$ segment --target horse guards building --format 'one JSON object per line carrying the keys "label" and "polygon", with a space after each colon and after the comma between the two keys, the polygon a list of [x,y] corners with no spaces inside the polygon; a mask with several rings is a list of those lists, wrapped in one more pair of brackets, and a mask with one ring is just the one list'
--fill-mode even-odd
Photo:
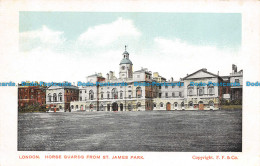
{"label": "horse guards building", "polygon": [[[119,78],[116,77],[114,72],[111,71],[104,77],[99,73],[88,76],[86,81],[94,83],[98,82],[107,83],[120,83],[125,82],[128,86],[69,86],[65,87],[53,86],[46,88],[46,105],[49,110],[60,112],[87,111],[134,111],[157,110],[216,110],[220,109],[221,100],[224,99],[229,100],[242,99],[243,70],[237,71],[236,65],[232,65],[232,73],[227,76],[221,76],[211,73],[204,68],[186,76],[178,81],[174,81],[173,78],[167,80],[156,72],[153,73],[145,68],[135,71],[133,71],[133,64],[129,57],[129,53],[125,50],[123,54],[123,57],[119,65]],[[208,83],[209,81],[217,83],[225,82],[230,83],[235,82],[240,83],[240,86],[231,86],[227,87],[219,86],[190,86],[190,82],[198,83],[203,82]],[[176,83],[176,86],[135,86],[133,82],[145,83],[143,82],[150,83],[154,82],[159,83]]]}

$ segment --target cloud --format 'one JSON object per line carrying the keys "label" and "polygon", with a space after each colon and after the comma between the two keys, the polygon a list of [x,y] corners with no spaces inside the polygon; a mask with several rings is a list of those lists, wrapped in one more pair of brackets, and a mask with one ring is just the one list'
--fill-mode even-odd
{"label": "cloud", "polygon": [[[227,49],[220,49],[214,46],[210,45],[194,45],[186,42],[179,39],[168,39],[160,37],[156,37],[158,38],[154,38],[154,43],[152,51],[154,56],[155,57],[151,58],[153,62],[149,64],[146,63],[147,65],[154,66],[155,71],[161,71],[165,73],[165,77],[169,78],[172,76],[178,79],[185,76],[202,68],[207,68],[207,70],[216,74],[219,70],[221,75],[227,75],[231,72],[231,68],[232,64],[237,64],[240,69],[244,67],[244,59],[240,51],[239,52]],[[164,62],[162,63],[156,63],[156,65],[152,65],[156,62]]]}
{"label": "cloud", "polygon": [[20,44],[22,51],[26,51],[31,50],[37,48],[41,48],[46,49],[50,48],[51,49],[56,49],[63,45],[66,40],[64,36],[64,32],[60,31],[56,31],[52,30],[46,26],[44,24],[40,29],[32,31],[24,32],[20,33]]}
{"label": "cloud", "polygon": [[118,40],[122,40],[122,38],[138,38],[141,34],[141,33],[135,26],[132,20],[120,18],[119,18],[112,23],[99,25],[92,27],[88,28],[84,33],[80,35],[78,39],[79,43],[84,45],[99,46],[106,46],[115,42],[118,42]]}

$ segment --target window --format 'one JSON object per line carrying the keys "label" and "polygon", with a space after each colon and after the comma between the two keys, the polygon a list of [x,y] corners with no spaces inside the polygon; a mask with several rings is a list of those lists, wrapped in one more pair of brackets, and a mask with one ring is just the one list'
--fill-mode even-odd
{"label": "window", "polygon": [[103,92],[101,92],[101,99],[103,99]]}
{"label": "window", "polygon": [[159,93],[159,98],[161,98],[161,93]]}
{"label": "window", "polygon": [[82,97],[80,97],[80,101],[82,101]]}
{"label": "window", "polygon": [[137,78],[140,78],[140,75],[137,75]]}
{"label": "window", "polygon": [[188,95],[191,96],[193,95],[193,89],[188,89]]}
{"label": "window", "polygon": [[122,66],[121,69],[124,70],[125,70],[125,66]]}
{"label": "window", "polygon": [[120,96],[121,100],[123,97],[123,93],[124,92],[120,91]]}
{"label": "window", "polygon": [[129,99],[131,99],[131,95],[129,95]]}
{"label": "window", "polygon": [[199,96],[202,96],[203,94],[203,89],[201,87],[199,90]]}
{"label": "window", "polygon": [[189,103],[189,107],[193,107],[193,102],[191,100]]}
{"label": "window", "polygon": [[156,107],[156,103],[155,102],[153,106]]}
{"label": "window", "polygon": [[175,97],[175,93],[173,91],[172,96],[173,97]]}
{"label": "window", "polygon": [[212,101],[210,101],[209,104],[209,106],[214,106],[214,102]]}
{"label": "window", "polygon": [[179,97],[182,97],[182,92],[179,92]]}
{"label": "window", "polygon": [[160,107],[163,107],[163,103],[160,103]]}
{"label": "window", "polygon": [[141,103],[139,103],[141,102],[137,103],[137,108],[141,107]]}
{"label": "window", "polygon": [[62,93],[59,93],[59,101],[62,102]]}
{"label": "window", "polygon": [[107,99],[111,98],[110,97],[110,95],[108,91],[107,93]]}
{"label": "window", "polygon": [[136,96],[137,98],[141,98],[142,96],[142,92],[141,87],[137,87],[136,90]]}
{"label": "window", "polygon": [[48,101],[51,102],[51,94],[48,94]]}
{"label": "window", "polygon": [[214,94],[214,87],[209,87],[209,94],[212,95]]}
{"label": "window", "polygon": [[92,100],[94,99],[94,93],[91,89],[89,92],[89,99]]}
{"label": "window", "polygon": [[112,93],[113,100],[114,99],[118,99],[118,92],[116,88],[113,88],[111,93]]}
{"label": "window", "polygon": [[78,105],[76,105],[76,109],[78,109]]}
{"label": "window", "polygon": [[168,98],[168,93],[165,93],[165,97]]}
{"label": "window", "polygon": [[82,93],[82,90],[80,90],[80,93]]}
{"label": "window", "polygon": [[57,96],[55,92],[53,95],[53,101],[56,102],[57,102]]}

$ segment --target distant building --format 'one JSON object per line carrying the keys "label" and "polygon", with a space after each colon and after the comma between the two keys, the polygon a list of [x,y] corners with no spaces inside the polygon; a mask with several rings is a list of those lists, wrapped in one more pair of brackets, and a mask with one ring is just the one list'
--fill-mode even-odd
{"label": "distant building", "polygon": [[[139,70],[133,72],[133,64],[129,57],[129,53],[125,50],[123,57],[119,65],[119,79],[115,75],[111,70],[104,79],[101,73],[91,75],[87,77],[87,82],[97,83],[95,82],[110,83],[120,83],[124,82],[128,84],[128,86],[93,86],[79,87],[79,101],[71,101],[71,111],[133,111],[156,110],[216,110],[220,108],[222,98],[232,100],[238,98],[242,99],[242,86],[234,86],[228,87],[208,85],[206,86],[190,86],[190,82],[198,83],[202,82],[206,83],[210,82],[215,83],[223,83],[238,82],[242,83],[242,79],[243,75],[242,70],[236,73],[236,67],[232,66],[233,72],[228,76],[220,76],[207,71],[205,68],[199,70],[185,77],[179,81],[174,81],[173,79],[166,81],[166,78],[160,76],[158,72],[153,73],[146,68],[142,68]],[[150,83],[154,82],[159,83],[179,83],[175,86],[138,86],[134,85],[135,82],[142,83]]]}
{"label": "distant building", "polygon": [[34,104],[45,105],[46,103],[46,87],[42,86],[25,86],[19,85],[18,88],[18,107],[23,107],[29,105],[36,105]]}
{"label": "distant building", "polygon": [[73,101],[78,101],[79,99],[79,91],[78,87],[74,86],[51,86],[47,88],[46,93],[46,107],[50,110],[52,111],[69,112],[71,111],[70,107],[70,103]]}

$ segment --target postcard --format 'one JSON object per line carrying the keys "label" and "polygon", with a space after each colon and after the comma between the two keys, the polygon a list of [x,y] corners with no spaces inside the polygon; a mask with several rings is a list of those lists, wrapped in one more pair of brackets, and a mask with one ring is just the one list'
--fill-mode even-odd
{"label": "postcard", "polygon": [[259,136],[260,58],[259,52],[260,36],[260,3],[256,1],[218,1],[214,2],[206,1],[193,2],[189,1],[69,1],[38,1],[26,1],[14,2],[2,1],[1,6],[1,50],[1,78],[0,82],[1,116],[0,134],[1,148],[0,165],[121,165],[250,165],[254,166],[260,164],[259,152],[260,144]]}

